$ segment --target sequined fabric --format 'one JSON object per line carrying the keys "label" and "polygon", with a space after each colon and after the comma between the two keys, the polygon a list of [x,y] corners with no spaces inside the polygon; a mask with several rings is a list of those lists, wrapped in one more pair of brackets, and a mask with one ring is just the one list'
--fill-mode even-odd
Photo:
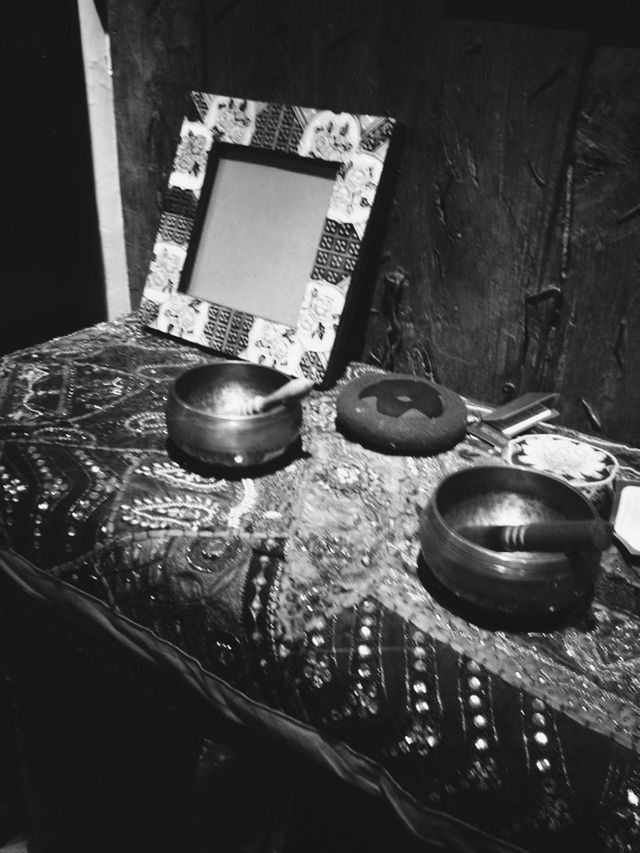
{"label": "sequined fabric", "polygon": [[[515,632],[481,627],[450,606],[425,579],[417,542],[418,512],[445,474],[492,457],[471,437],[439,457],[420,459],[377,454],[345,440],[335,429],[335,399],[341,387],[306,399],[301,451],[259,476],[223,478],[182,460],[167,443],[163,408],[169,383],[185,368],[216,359],[203,351],[149,334],[133,316],[5,357],[0,364],[0,545],[37,567],[29,581],[34,594],[64,599],[74,589],[76,606],[95,614],[96,602],[125,633],[138,630],[141,643],[153,643],[158,661],[180,654],[185,662],[196,662],[203,682],[227,687],[245,703],[248,724],[270,714],[308,739],[307,753],[342,756],[339,772],[362,784],[357,768],[363,766],[413,830],[434,842],[446,837],[454,850],[473,840],[478,849],[633,851],[640,848],[640,573],[613,548],[604,555],[602,573],[590,608],[548,632]],[[640,450],[623,448],[624,476],[640,476]],[[346,378],[370,369],[356,364]]]}

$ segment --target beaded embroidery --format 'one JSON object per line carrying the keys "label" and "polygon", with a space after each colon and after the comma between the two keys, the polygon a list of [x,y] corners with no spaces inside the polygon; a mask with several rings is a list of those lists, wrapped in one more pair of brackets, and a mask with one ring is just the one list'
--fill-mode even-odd
{"label": "beaded embroidery", "polygon": [[[474,460],[489,460],[487,453],[469,441],[436,458],[383,457],[347,442],[334,431],[336,389],[304,400],[303,453],[284,467],[254,479],[223,479],[183,468],[167,453],[164,405],[168,383],[188,366],[205,360],[200,351],[144,332],[136,315],[7,357],[1,364],[0,437],[0,526],[4,542],[48,572],[175,645],[246,696],[333,736],[381,766],[416,803],[435,808],[501,838],[540,849],[585,825],[606,851],[632,850],[640,834],[640,765],[635,752],[640,734],[640,580],[616,552],[605,553],[594,603],[585,619],[545,635],[489,632],[451,613],[423,588],[416,575],[418,513],[441,478]],[[640,454],[625,450],[625,476],[640,475]],[[369,369],[358,365],[348,370],[347,379]],[[512,804],[513,821],[504,817],[504,801]]]}

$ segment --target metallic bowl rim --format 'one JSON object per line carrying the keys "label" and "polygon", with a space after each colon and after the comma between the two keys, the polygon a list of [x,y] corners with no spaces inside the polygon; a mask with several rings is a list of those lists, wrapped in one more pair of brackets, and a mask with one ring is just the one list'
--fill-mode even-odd
{"label": "metallic bowl rim", "polygon": [[180,405],[188,410],[204,416],[218,419],[222,421],[253,422],[270,419],[285,409],[294,410],[299,403],[298,399],[291,403],[283,403],[265,412],[245,415],[233,415],[217,413],[210,410],[191,405],[177,392],[177,383],[186,376],[201,369],[213,367],[224,367],[228,365],[235,365],[246,366],[279,374],[287,381],[291,377],[276,368],[236,359],[196,365],[182,372],[173,382],[169,391]]}
{"label": "metallic bowl rim", "polygon": [[[512,570],[525,569],[529,575],[532,566],[553,568],[554,564],[566,565],[566,554],[562,552],[547,552],[537,554],[533,552],[524,552],[526,556],[516,556],[517,552],[506,552],[496,551],[470,541],[461,535],[445,520],[438,506],[438,495],[442,487],[453,478],[471,471],[486,470],[493,471],[498,470],[519,471],[534,476],[553,480],[575,494],[597,520],[598,515],[591,503],[580,490],[562,478],[552,474],[523,466],[511,465],[482,464],[460,469],[446,476],[437,486],[430,501],[430,507],[445,532],[451,537],[449,544],[459,554],[476,556],[479,550],[481,555],[500,556]],[[517,578],[505,576],[505,580],[517,580]],[[555,557],[549,557],[550,553]]]}

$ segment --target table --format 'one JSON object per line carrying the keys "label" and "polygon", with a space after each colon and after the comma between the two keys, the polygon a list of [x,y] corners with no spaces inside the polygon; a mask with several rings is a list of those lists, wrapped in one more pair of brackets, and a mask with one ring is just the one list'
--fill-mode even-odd
{"label": "table", "polygon": [[[218,713],[301,753],[342,779],[387,800],[415,835],[454,851],[573,850],[629,851],[640,848],[640,573],[613,548],[606,552],[592,604],[550,631],[501,631],[475,622],[449,602],[418,558],[417,515],[444,474],[491,458],[472,438],[433,458],[386,457],[349,442],[334,429],[336,389],[314,393],[305,401],[302,445],[280,463],[252,477],[215,474],[184,459],[167,442],[163,409],[168,385],[185,368],[217,359],[194,347],[149,333],[133,314],[9,356],[0,362],[0,479],[4,488],[0,521],[0,590],[47,607],[87,634],[119,645],[125,658],[140,659],[178,679]],[[630,477],[640,477],[640,450],[608,443]],[[371,368],[354,364],[345,378]]]}

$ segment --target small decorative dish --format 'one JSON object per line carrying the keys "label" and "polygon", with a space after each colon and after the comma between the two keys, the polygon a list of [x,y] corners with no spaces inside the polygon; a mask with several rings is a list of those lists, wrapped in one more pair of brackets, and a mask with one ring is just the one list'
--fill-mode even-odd
{"label": "small decorative dish", "polygon": [[487,465],[464,469],[446,477],[437,488],[430,502],[421,514],[419,532],[422,555],[429,569],[442,585],[461,599],[486,611],[501,614],[533,616],[564,610],[582,598],[593,586],[600,566],[600,550],[594,546],[548,551],[517,551],[493,550],[473,541],[464,534],[465,529],[496,525],[510,526],[565,522],[591,522],[598,519],[595,509],[581,493],[558,477],[524,468],[501,465]]}
{"label": "small decorative dish", "polygon": [[618,472],[618,463],[615,457],[609,452],[585,442],[563,435],[541,433],[524,435],[509,442],[504,454],[505,461],[511,464],[530,469],[550,473],[561,478],[576,488],[597,505],[601,504],[612,494],[614,480]]}
{"label": "small decorative dish", "polygon": [[165,411],[169,436],[176,446],[187,455],[207,464],[236,468],[259,466],[278,458],[299,438],[302,411],[299,399],[290,399],[258,414],[250,413],[250,402],[258,396],[268,395],[285,385],[290,378],[276,369],[240,361],[226,361],[192,368],[181,374],[170,388]]}

